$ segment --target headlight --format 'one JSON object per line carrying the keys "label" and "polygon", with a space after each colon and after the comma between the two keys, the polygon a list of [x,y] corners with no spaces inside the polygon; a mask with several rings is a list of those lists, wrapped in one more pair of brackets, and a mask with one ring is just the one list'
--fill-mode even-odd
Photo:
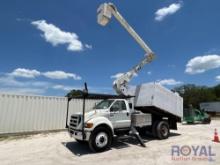
{"label": "headlight", "polygon": [[92,128],[93,127],[93,123],[85,123],[85,128]]}

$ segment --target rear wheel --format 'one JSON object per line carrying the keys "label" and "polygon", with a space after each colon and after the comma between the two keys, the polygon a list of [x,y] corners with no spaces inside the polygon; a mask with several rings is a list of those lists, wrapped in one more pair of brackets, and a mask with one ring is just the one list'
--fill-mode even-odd
{"label": "rear wheel", "polygon": [[105,150],[110,147],[112,140],[112,136],[111,131],[110,131],[104,127],[99,127],[95,129],[92,133],[89,140],[89,146],[91,150],[97,152],[101,152]]}
{"label": "rear wheel", "polygon": [[160,121],[157,126],[157,130],[156,128],[157,133],[157,137],[160,139],[167,139],[169,136],[170,132],[169,128],[169,124],[165,121]]}
{"label": "rear wheel", "polygon": [[165,121],[156,121],[153,123],[152,130],[153,136],[160,139],[167,139],[169,136],[170,132],[169,128],[169,124]]}
{"label": "rear wheel", "polygon": [[154,121],[153,125],[152,126],[152,133],[155,138],[159,137],[157,135],[157,126],[160,121]]}

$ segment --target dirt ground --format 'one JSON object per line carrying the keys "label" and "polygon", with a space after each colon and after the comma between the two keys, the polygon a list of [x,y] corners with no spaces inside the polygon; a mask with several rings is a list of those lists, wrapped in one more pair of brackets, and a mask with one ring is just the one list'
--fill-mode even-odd
{"label": "dirt ground", "polygon": [[[144,164],[150,165],[152,164],[157,165],[176,164],[180,165],[195,164],[220,164],[220,143],[216,143],[212,142],[214,134],[214,129],[217,128],[220,134],[220,120],[215,120],[209,125],[204,125],[200,124],[194,125],[186,125],[178,124],[178,131],[172,131],[171,138],[164,140],[156,140],[149,136],[144,138],[146,149],[137,144],[134,139],[123,139],[115,142],[110,150],[102,153],[92,153],[86,144],[79,144],[69,137],[68,132],[61,132],[45,134],[40,134],[22,138],[13,138],[5,139],[0,141],[0,165],[45,165],[78,164],[82,165],[85,164],[89,165],[98,164],[103,165],[107,164],[111,165],[120,164],[124,165],[131,164],[141,165]],[[174,156],[172,156],[172,146],[176,146],[174,148]],[[180,154],[178,157],[178,148]],[[196,149],[196,155],[194,154]]]}

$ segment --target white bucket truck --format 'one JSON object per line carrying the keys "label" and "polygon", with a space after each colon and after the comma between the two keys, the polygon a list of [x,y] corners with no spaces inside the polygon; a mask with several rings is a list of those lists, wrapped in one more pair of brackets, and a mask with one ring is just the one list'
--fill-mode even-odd
{"label": "white bucket truck", "polygon": [[[112,3],[103,3],[98,9],[98,23],[103,26],[107,25],[113,15],[144,50],[146,55],[140,63],[136,65],[129,71],[125,73],[113,82],[113,87],[118,95],[95,95],[85,92],[81,98],[84,100],[83,113],[77,114],[72,114],[70,120],[68,128],[70,135],[75,138],[79,142],[87,141],[92,151],[102,151],[111,146],[113,137],[116,136],[130,134],[136,136],[142,145],[144,145],[138,133],[144,132],[148,129],[152,132],[154,136],[160,139],[165,139],[169,137],[170,129],[177,129],[177,122],[180,121],[183,115],[183,99],[177,94],[155,83],[142,84],[138,86],[132,87],[128,86],[128,84],[135,74],[142,69],[144,65],[150,63],[154,57],[154,53],[120,14]],[[104,99],[99,103],[89,112],[85,113],[85,102],[86,98],[93,98]]]}

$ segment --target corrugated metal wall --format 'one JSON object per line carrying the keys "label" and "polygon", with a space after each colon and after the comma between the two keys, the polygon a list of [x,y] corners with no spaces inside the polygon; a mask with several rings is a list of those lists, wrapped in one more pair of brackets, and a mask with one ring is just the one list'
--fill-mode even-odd
{"label": "corrugated metal wall", "polygon": [[[67,102],[67,98],[63,97],[57,97],[35,96],[18,95],[8,94],[0,94],[0,134],[27,132],[43,131],[65,129],[66,116]],[[69,112],[69,116],[74,113],[82,111],[82,99],[73,99],[70,103]],[[100,100],[87,100],[86,103],[86,112],[93,107],[95,103]]]}
{"label": "corrugated metal wall", "polygon": [[220,112],[220,102],[203,102],[205,103],[200,103],[200,109],[203,109],[208,112]]}

